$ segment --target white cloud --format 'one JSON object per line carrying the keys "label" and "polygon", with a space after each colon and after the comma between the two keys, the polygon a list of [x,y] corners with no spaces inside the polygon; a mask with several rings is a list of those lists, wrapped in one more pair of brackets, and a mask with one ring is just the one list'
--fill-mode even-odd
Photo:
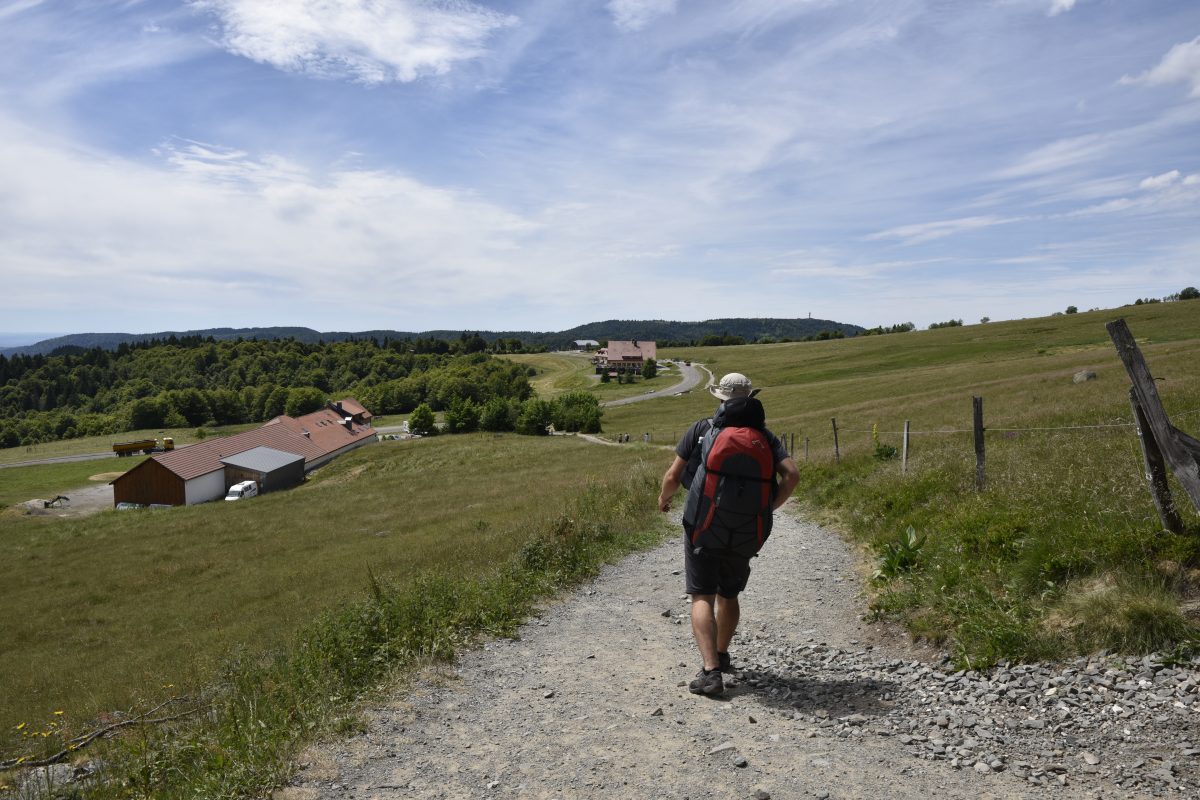
{"label": "white cloud", "polygon": [[1061,139],[1034,150],[1022,158],[1015,164],[999,172],[997,177],[1004,178],[1024,177],[1056,171],[1098,159],[1105,154],[1111,146],[1111,142],[1096,134],[1089,134],[1083,136]]}
{"label": "white cloud", "polygon": [[1191,85],[1190,96],[1200,98],[1200,35],[1193,40],[1175,45],[1170,49],[1157,66],[1138,76],[1123,76],[1120,82],[1124,84],[1144,83],[1152,86],[1183,82]]}
{"label": "white cloud", "polygon": [[607,7],[614,17],[614,21],[618,28],[631,32],[639,31],[660,17],[672,14],[676,11],[677,0],[610,0]]}
{"label": "white cloud", "polygon": [[426,75],[445,74],[456,63],[481,56],[487,39],[498,30],[515,24],[517,19],[464,0],[444,4],[430,0],[300,0],[286,3],[269,3],[258,0],[195,0],[193,6],[216,15],[221,27],[221,45],[230,52],[283,70],[327,78],[347,78],[369,84],[397,81],[410,82]]}
{"label": "white cloud", "polygon": [[940,221],[900,226],[867,235],[866,240],[896,239],[910,245],[942,238],[964,232],[1017,222],[1021,218],[1004,218],[993,215],[986,215]]}
{"label": "white cloud", "polygon": [[16,0],[0,8],[0,20],[20,14],[23,12],[42,4],[45,0]]}
{"label": "white cloud", "polygon": [[1052,0],[1051,7],[1049,11],[1049,16],[1054,16],[1071,10],[1076,4],[1076,0]]}
{"label": "white cloud", "polygon": [[1152,191],[1166,188],[1178,181],[1181,173],[1177,170],[1172,170],[1159,175],[1146,178],[1140,182],[1139,188]]}
{"label": "white cloud", "polygon": [[[172,142],[160,149],[160,167],[107,157],[43,139],[0,118],[0,172],[6,176],[0,195],[0,248],[5,289],[0,316],[19,313],[42,292],[38,284],[61,281],[56,304],[83,314],[116,285],[131,304],[153,304],[164,314],[176,309],[226,320],[240,310],[247,320],[282,312],[305,313],[297,303],[373,311],[376,320],[428,303],[442,307],[536,296],[569,296],[584,276],[539,254],[540,225],[465,192],[432,187],[395,171],[344,169],[322,176],[293,163],[192,142]],[[514,251],[521,251],[529,270],[519,273],[510,268]]]}

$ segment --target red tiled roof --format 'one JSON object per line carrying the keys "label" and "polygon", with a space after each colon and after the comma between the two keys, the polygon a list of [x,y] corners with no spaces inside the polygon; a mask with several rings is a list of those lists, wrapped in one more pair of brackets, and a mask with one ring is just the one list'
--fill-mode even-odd
{"label": "red tiled roof", "polygon": [[646,360],[656,359],[656,341],[615,341],[609,340],[607,348],[607,358],[609,362],[636,359]]}
{"label": "red tiled roof", "polygon": [[296,418],[282,416],[269,421],[264,427],[280,426],[300,436],[307,434],[306,440],[321,448],[322,455],[338,450],[363,438],[364,433],[369,434],[373,429],[368,425],[351,424],[350,430],[345,426],[344,419],[331,409],[327,408]]}
{"label": "red tiled roof", "polygon": [[267,425],[261,428],[217,439],[208,440],[166,453],[156,455],[152,458],[184,480],[188,480],[224,467],[219,460],[259,446],[264,446],[304,456],[307,461],[325,454],[319,447],[302,436],[284,427]]}
{"label": "red tiled roof", "polygon": [[329,408],[298,418],[283,416],[275,418],[259,428],[230,436],[206,441],[151,457],[185,481],[224,467],[220,460],[260,446],[268,447],[285,452],[303,456],[307,462],[320,458],[370,436],[374,430],[368,425],[353,425],[348,430],[340,416]]}
{"label": "red tiled roof", "polygon": [[352,398],[346,398],[338,401],[348,416],[361,416],[367,419],[371,419],[372,415],[368,410]]}

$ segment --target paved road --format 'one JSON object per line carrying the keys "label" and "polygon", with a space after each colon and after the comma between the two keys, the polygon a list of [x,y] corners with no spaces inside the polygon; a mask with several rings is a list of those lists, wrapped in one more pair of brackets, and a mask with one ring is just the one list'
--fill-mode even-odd
{"label": "paved road", "polygon": [[643,394],[602,403],[606,407],[618,406],[655,398],[667,397],[690,390],[701,384],[706,374],[711,382],[711,374],[705,367],[691,366],[677,362],[682,376],[681,382],[673,386]]}
{"label": "paved road", "polygon": [[67,456],[53,457],[8,463],[0,463],[0,469],[57,463],[76,462],[117,458],[111,451],[104,453],[96,453]]}

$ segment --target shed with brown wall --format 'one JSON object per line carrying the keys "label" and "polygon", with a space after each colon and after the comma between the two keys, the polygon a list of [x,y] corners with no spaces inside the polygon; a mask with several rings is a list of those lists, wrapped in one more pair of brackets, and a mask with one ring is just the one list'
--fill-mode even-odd
{"label": "shed with brown wall", "polygon": [[149,458],[112,482],[114,504],[125,502],[144,505],[157,504],[184,505],[186,501],[185,496],[185,481],[179,476],[153,458]]}

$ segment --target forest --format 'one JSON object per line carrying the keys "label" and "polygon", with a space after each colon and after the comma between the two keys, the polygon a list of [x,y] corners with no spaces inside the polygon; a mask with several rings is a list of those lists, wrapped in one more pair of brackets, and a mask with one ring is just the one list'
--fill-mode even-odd
{"label": "forest", "polygon": [[493,357],[487,350],[496,348],[477,334],[464,333],[457,339],[374,339],[310,343],[293,340],[217,340],[211,337],[189,336],[120,344],[115,350],[67,348],[50,355],[0,356],[0,447],[24,446],[61,439],[157,428],[204,427],[266,421],[281,414],[300,415],[319,409],[329,398],[354,397],[375,414],[408,413],[423,404],[438,412],[467,401],[481,407],[491,400],[524,401],[532,395],[527,367]]}

